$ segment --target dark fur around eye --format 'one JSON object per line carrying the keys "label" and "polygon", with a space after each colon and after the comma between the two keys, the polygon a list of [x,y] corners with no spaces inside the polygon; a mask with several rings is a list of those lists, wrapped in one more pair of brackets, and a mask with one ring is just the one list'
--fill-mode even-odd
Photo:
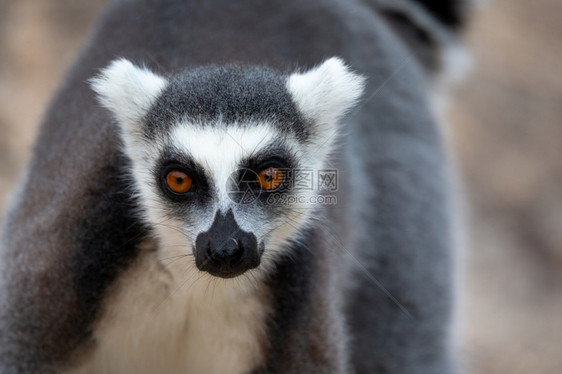
{"label": "dark fur around eye", "polygon": [[[176,202],[184,202],[196,200],[202,200],[207,199],[210,195],[210,183],[203,169],[197,164],[190,159],[184,156],[170,154],[166,154],[157,165],[154,171],[155,178],[160,189],[164,196]],[[189,191],[185,193],[177,193],[171,190],[167,184],[166,178],[169,173],[175,170],[180,171],[188,175],[192,181],[192,185]]]}

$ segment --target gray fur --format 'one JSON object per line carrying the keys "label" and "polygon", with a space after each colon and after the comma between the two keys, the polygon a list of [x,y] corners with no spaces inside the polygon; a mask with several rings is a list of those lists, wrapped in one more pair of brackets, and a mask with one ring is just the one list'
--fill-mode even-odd
{"label": "gray fur", "polygon": [[202,119],[208,125],[220,119],[224,123],[267,121],[277,124],[280,132],[289,132],[302,141],[307,140],[309,129],[305,124],[302,117],[297,111],[285,86],[286,77],[270,69],[261,67],[227,66],[205,66],[207,67],[190,70],[173,76],[170,84],[161,95],[146,117],[147,129],[147,135],[154,131],[154,126],[161,131],[166,131],[167,127],[183,118],[199,123]]}
{"label": "gray fur", "polygon": [[[450,339],[453,305],[453,248],[447,164],[442,141],[428,105],[428,72],[420,62],[410,58],[412,50],[370,2],[341,0],[233,2],[229,1],[121,0],[108,9],[53,102],[43,122],[26,182],[7,220],[3,235],[0,301],[0,372],[5,374],[52,373],[86,358],[94,345],[90,332],[110,286],[137,256],[140,240],[150,241],[150,231],[134,216],[138,205],[130,193],[118,132],[108,113],[99,107],[86,81],[115,58],[123,56],[165,75],[210,64],[235,63],[266,66],[285,72],[297,67],[310,67],[333,55],[340,56],[368,79],[367,95],[356,111],[346,119],[341,146],[333,164],[341,171],[337,206],[326,210],[326,221],[317,223],[294,249],[298,261],[283,260],[267,284],[273,291],[275,312],[270,323],[271,346],[265,366],[255,372],[312,373],[358,372],[399,373],[450,373],[455,371]],[[353,270],[343,274],[342,261],[352,257]],[[399,302],[391,300],[380,284]],[[444,25],[438,33],[450,33]]]}

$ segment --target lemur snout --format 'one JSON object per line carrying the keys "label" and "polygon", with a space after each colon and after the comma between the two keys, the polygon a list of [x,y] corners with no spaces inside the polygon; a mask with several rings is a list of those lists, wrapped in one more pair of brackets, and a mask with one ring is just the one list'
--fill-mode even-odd
{"label": "lemur snout", "polygon": [[260,259],[257,241],[254,234],[244,231],[239,227],[234,218],[233,212],[230,210],[224,215],[219,212],[216,215],[212,225],[208,231],[201,233],[197,236],[194,250],[197,268],[202,271],[206,271],[215,276],[226,278],[231,278],[239,275],[250,269],[257,267],[260,263]]}

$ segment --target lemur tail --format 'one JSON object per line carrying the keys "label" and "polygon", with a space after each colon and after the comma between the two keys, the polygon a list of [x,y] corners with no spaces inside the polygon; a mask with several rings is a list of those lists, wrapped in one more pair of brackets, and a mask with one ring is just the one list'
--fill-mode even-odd
{"label": "lemur tail", "polygon": [[391,26],[406,42],[412,50],[415,56],[419,58],[423,65],[432,72],[442,71],[443,65],[443,52],[458,45],[458,36],[463,29],[470,15],[471,6],[475,0],[362,0],[387,20]]}
{"label": "lemur tail", "polygon": [[418,4],[434,18],[439,22],[452,30],[457,31],[464,26],[469,12],[471,0],[407,0],[410,2]]}

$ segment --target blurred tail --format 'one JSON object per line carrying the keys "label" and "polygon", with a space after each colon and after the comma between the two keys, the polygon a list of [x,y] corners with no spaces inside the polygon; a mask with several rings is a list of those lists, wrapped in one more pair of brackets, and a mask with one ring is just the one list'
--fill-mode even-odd
{"label": "blurred tail", "polygon": [[410,2],[419,4],[421,8],[428,12],[433,18],[445,26],[453,30],[458,30],[465,24],[469,10],[471,0],[409,0]]}
{"label": "blurred tail", "polygon": [[406,43],[411,49],[413,53],[428,70],[433,73],[441,72],[446,68],[451,50],[459,50],[458,38],[470,15],[471,6],[474,0],[363,0],[371,7],[380,14]]}

